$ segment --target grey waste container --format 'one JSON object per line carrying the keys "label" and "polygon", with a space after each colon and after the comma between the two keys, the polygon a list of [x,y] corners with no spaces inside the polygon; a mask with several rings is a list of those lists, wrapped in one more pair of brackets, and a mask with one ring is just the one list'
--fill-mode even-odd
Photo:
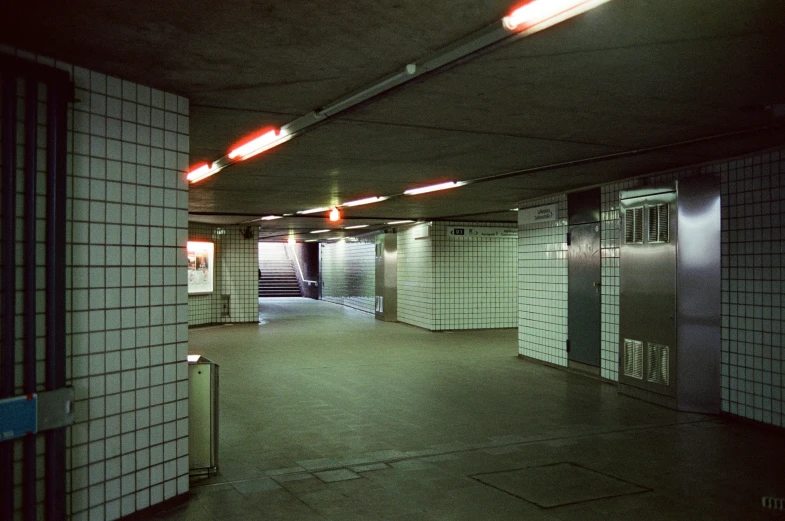
{"label": "grey waste container", "polygon": [[188,355],[189,377],[189,466],[191,475],[217,474],[218,468],[219,387],[219,366],[205,357],[197,355]]}

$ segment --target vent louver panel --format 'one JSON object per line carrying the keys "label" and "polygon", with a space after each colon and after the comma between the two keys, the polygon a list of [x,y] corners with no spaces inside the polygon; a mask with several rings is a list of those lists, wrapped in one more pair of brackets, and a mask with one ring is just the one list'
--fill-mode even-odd
{"label": "vent louver panel", "polygon": [[643,207],[639,207],[637,208],[630,208],[625,211],[625,242],[629,244],[632,243],[643,243]]}
{"label": "vent louver panel", "polygon": [[669,347],[665,345],[648,343],[647,372],[647,381],[654,383],[665,385],[669,385]]}
{"label": "vent louver panel", "polygon": [[624,339],[624,375],[634,378],[641,379],[643,378],[643,342],[635,340]]}
{"label": "vent louver panel", "polygon": [[648,243],[660,243],[669,241],[669,208],[668,204],[651,205],[648,209],[648,223],[649,227],[648,232]]}

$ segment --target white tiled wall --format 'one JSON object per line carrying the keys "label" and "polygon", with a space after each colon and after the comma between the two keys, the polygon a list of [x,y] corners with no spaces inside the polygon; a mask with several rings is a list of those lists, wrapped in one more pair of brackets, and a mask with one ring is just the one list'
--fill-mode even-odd
{"label": "white tiled wall", "polygon": [[706,167],[704,172],[720,172],[722,179],[722,408],[729,413],[776,426],[784,426],[785,402],[785,349],[783,340],[785,331],[785,303],[783,299],[785,274],[785,236],[783,232],[785,205],[785,148]]}
{"label": "white tiled wall", "polygon": [[75,388],[75,423],[67,432],[68,512],[72,520],[116,519],[188,491],[187,298],[184,245],[186,240],[188,191],[183,174],[188,164],[188,100],[175,95],[1,46],[0,50],[67,70],[76,84],[76,100],[69,111],[67,210],[67,383]]}
{"label": "white tiled wall", "polygon": [[568,334],[567,323],[567,291],[568,273],[566,236],[567,232],[567,198],[562,195],[519,204],[520,210],[543,205],[558,203],[558,215],[555,221],[532,224],[519,224],[518,256],[519,317],[519,354],[525,356],[558,365],[567,366],[566,342]]}
{"label": "white tiled wall", "polygon": [[432,238],[435,251],[435,330],[447,330],[502,328],[513,328],[517,326],[518,301],[517,288],[518,279],[517,266],[517,240],[513,237],[474,237],[458,239],[448,235],[448,228],[458,226],[480,226],[484,228],[515,228],[508,223],[476,223],[434,222]]}
{"label": "white tiled wall", "polygon": [[453,226],[510,227],[508,223],[478,223],[434,222],[401,229],[398,234],[398,321],[433,330],[509,328],[517,326],[517,297],[516,240],[508,238],[475,237],[458,240],[448,236],[448,229]]}
{"label": "white tiled wall", "polygon": [[361,240],[354,242],[342,240],[336,242],[324,243],[320,245],[321,256],[322,300],[342,305],[370,313],[374,313],[375,307],[375,240]]}
{"label": "white tiled wall", "polygon": [[242,226],[220,226],[191,222],[188,226],[188,240],[212,242],[215,244],[214,289],[213,293],[204,295],[189,295],[188,322],[190,326],[223,323],[239,323],[258,322],[258,239],[256,235],[249,239],[244,238]]}

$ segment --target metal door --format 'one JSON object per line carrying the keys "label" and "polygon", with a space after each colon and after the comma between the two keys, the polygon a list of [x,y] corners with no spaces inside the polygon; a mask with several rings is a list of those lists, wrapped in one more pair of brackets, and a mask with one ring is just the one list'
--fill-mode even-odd
{"label": "metal door", "polygon": [[569,230],[568,253],[568,360],[593,366],[600,367],[601,307],[601,299],[600,285],[601,277],[600,242],[600,224],[597,222],[571,226]]}

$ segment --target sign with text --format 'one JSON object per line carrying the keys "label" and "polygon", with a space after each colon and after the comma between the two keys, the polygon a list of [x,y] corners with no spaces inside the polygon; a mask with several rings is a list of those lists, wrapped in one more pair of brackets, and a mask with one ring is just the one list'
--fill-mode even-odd
{"label": "sign with text", "polygon": [[536,223],[555,221],[558,216],[558,204],[552,204],[531,208],[519,210],[519,224],[523,225],[538,224]]}
{"label": "sign with text", "polygon": [[484,238],[518,238],[517,229],[513,228],[499,227],[470,227],[447,227],[447,233],[448,237],[455,239]]}

